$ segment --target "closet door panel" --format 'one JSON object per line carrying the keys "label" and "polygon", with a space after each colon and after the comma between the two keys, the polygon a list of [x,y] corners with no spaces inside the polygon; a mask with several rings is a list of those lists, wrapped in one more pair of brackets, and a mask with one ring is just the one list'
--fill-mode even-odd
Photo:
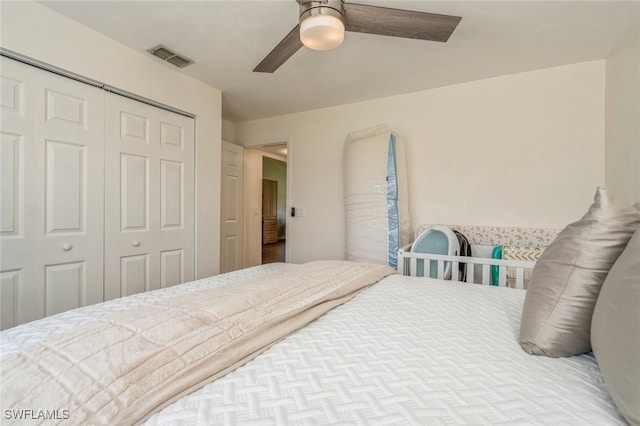
{"label": "closet door panel", "polygon": [[160,160],[160,227],[164,230],[172,228],[179,229],[183,227],[183,210],[184,206],[183,191],[183,163],[166,160]]}
{"label": "closet door panel", "polygon": [[177,250],[168,250],[160,253],[161,287],[164,288],[169,287],[184,282],[184,273],[183,250],[179,249]]}
{"label": "closet door panel", "polygon": [[21,302],[19,293],[22,282],[21,278],[22,270],[9,270],[7,271],[0,272],[0,329],[6,329],[14,326],[20,323],[19,317],[20,303]]}
{"label": "closet door panel", "polygon": [[23,116],[24,82],[19,76],[19,74],[13,74],[13,78],[11,76],[3,74],[0,79],[0,106],[4,112],[11,112],[17,115]]}
{"label": "closet door panel", "polygon": [[194,123],[192,119],[114,95],[107,95],[105,194],[107,206],[105,221],[105,297],[111,299],[193,280],[194,226]]}
{"label": "closet door panel", "polygon": [[45,71],[38,71],[39,76],[36,84],[37,104],[36,116],[42,123],[36,123],[36,141],[42,164],[38,169],[41,174],[38,189],[38,211],[42,213],[44,236],[38,244],[42,265],[38,273],[44,298],[44,316],[50,315],[70,309],[103,301],[103,232],[104,208],[104,91]]}
{"label": "closet door panel", "polygon": [[87,166],[86,161],[86,146],[70,143],[46,140],[45,145],[46,168],[45,185],[45,209],[46,231],[47,235],[63,233],[81,233],[86,232],[86,199],[88,195],[86,191],[87,186],[86,175]]}
{"label": "closet door panel", "polygon": [[44,230],[44,220],[35,212],[40,208],[37,183],[43,184],[43,179],[38,178],[39,170],[43,165],[40,160],[44,156],[36,148],[36,121],[35,112],[37,75],[30,67],[2,58],[0,62],[1,84],[1,123],[0,176],[2,180],[0,186],[2,205],[0,209],[2,228],[0,232],[0,281],[2,287],[0,291],[0,308],[1,328],[5,329],[44,316],[44,302],[43,283],[37,273],[39,268],[33,252],[38,241],[42,239],[37,236],[34,226],[39,226]]}
{"label": "closet door panel", "polygon": [[104,91],[8,59],[1,58],[2,88],[2,134],[0,151],[1,201],[0,236],[2,288],[0,302],[2,328],[40,318],[51,313],[103,301],[103,221]]}
{"label": "closet door panel", "polygon": [[55,265],[49,265],[45,266],[45,285],[46,315],[52,315],[81,306],[87,305],[87,284],[85,262],[75,262]]}
{"label": "closet door panel", "polygon": [[138,115],[124,111],[120,111],[120,137],[122,142],[129,143],[138,143],[149,144],[149,117]]}
{"label": "closet door panel", "polygon": [[149,279],[149,254],[145,253],[131,256],[122,256],[120,259],[120,292],[124,295],[129,295],[151,290]]}
{"label": "closet door panel", "polygon": [[24,179],[24,136],[17,134],[13,134],[2,131],[0,136],[0,234],[4,237],[19,237],[23,232],[22,228],[23,224],[21,218],[22,214]]}
{"label": "closet door panel", "polygon": [[149,183],[149,164],[148,157],[128,154],[121,154],[120,159],[120,201],[121,231],[125,232],[138,230],[146,232],[149,228],[148,197],[149,191],[148,187]]}

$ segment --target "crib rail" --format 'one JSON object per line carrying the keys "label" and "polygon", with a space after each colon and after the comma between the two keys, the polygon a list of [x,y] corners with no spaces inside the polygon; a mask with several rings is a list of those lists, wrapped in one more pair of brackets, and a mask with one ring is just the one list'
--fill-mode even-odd
{"label": "crib rail", "polygon": [[479,284],[487,285],[491,285],[491,266],[496,266],[499,268],[498,279],[498,286],[507,286],[507,269],[510,267],[515,268],[515,288],[524,289],[525,273],[525,269],[533,268],[536,262],[530,261],[506,260],[500,259],[444,255],[424,253],[416,253],[408,251],[410,245],[400,249],[398,253],[398,271],[404,275],[412,276],[416,276],[417,266],[418,260],[423,260],[424,276],[428,277],[431,275],[432,261],[434,261],[436,268],[436,278],[443,279],[445,272],[447,262],[452,262],[452,268],[451,281],[460,281],[459,277],[457,272],[460,264],[467,264],[465,282],[470,283],[477,283],[474,265],[482,265],[482,271]]}

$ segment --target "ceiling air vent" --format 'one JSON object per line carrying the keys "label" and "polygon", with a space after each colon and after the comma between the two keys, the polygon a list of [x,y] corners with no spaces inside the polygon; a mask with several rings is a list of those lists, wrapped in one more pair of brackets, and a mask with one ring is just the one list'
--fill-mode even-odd
{"label": "ceiling air vent", "polygon": [[193,61],[173,51],[162,45],[159,45],[147,50],[150,53],[155,56],[180,68],[183,68],[193,63]]}

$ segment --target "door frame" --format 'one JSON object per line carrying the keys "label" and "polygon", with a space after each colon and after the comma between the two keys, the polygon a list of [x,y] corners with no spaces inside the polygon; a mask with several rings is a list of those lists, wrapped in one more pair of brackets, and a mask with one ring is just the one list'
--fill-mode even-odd
{"label": "door frame", "polygon": [[[264,156],[280,160],[283,158],[260,151],[260,148],[276,145],[287,145],[286,198],[285,206],[286,216],[286,229],[287,241],[285,247],[285,261],[290,260],[292,251],[291,236],[293,231],[290,213],[292,188],[293,183],[292,174],[292,162],[293,158],[291,137],[275,137],[277,138],[264,139],[246,143],[243,145],[245,149],[261,152],[261,161]],[[250,258],[252,253],[261,253],[262,247],[261,248],[262,234],[257,239],[251,229],[250,221],[253,216],[253,210],[255,209],[249,196],[249,187],[251,179],[258,179],[261,185],[263,172],[262,167],[262,160],[257,168],[245,167],[245,186],[244,201],[245,213],[245,262],[245,266],[255,266],[261,264],[261,255],[259,261],[257,254],[255,259]],[[262,196],[261,192],[255,195],[260,201],[260,207],[259,211],[261,215],[261,208]]]}

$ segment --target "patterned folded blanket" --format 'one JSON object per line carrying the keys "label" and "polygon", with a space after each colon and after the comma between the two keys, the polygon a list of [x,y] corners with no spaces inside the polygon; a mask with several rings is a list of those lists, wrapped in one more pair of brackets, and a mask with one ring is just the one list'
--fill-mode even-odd
{"label": "patterned folded blanket", "polygon": [[130,424],[139,422],[168,404],[245,363],[293,331],[300,328],[356,295],[362,289],[396,272],[387,266],[338,261],[317,261],[230,285],[208,289],[142,304],[134,309],[109,314],[64,333],[54,335],[12,353],[1,360],[0,393],[3,411],[15,410],[33,418],[39,411],[50,410],[66,424]]}

